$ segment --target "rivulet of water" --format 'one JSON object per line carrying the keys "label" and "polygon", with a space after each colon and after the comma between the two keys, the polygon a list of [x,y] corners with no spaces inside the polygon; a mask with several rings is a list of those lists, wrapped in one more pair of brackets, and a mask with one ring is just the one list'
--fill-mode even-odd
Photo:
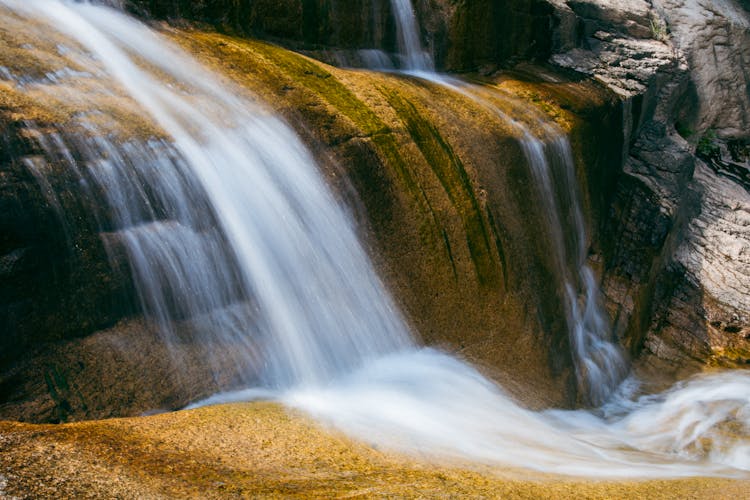
{"label": "rivulet of water", "polygon": [[391,7],[396,20],[396,26],[399,50],[400,69],[407,71],[428,72],[434,71],[434,63],[431,55],[423,48],[419,33],[419,27],[415,13],[412,5],[411,0],[391,0]]}
{"label": "rivulet of water", "polygon": [[[579,391],[587,403],[598,406],[606,402],[626,376],[629,370],[628,363],[621,348],[614,342],[609,318],[602,304],[601,293],[593,272],[587,263],[587,237],[572,151],[567,137],[553,125],[544,122],[540,128],[544,134],[542,138],[533,136],[526,128],[516,122],[521,132],[520,142],[530,167],[539,194],[552,252],[561,281],[569,335]],[[563,221],[569,221],[567,228]]]}
{"label": "rivulet of water", "polygon": [[[421,45],[418,27],[410,0],[391,0],[398,31],[403,72],[431,81],[468,97],[497,114],[515,130],[535,182],[541,204],[540,214],[546,223],[546,231],[558,274],[579,390],[581,395],[588,404],[601,405],[614,391],[630,370],[622,350],[614,343],[608,316],[602,305],[600,291],[593,272],[587,264],[587,235],[572,152],[567,136],[544,117],[539,116],[533,133],[528,125],[509,117],[484,97],[487,90],[435,72],[433,61]],[[564,221],[570,221],[569,227],[564,226]]]}

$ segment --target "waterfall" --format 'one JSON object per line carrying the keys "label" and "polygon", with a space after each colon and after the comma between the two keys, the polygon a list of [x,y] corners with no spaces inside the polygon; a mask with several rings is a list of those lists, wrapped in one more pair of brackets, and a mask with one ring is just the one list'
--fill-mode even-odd
{"label": "waterfall", "polygon": [[[610,322],[601,302],[601,294],[593,272],[587,264],[587,242],[586,229],[575,172],[575,166],[569,141],[563,133],[547,123],[543,128],[545,142],[533,136],[526,129],[522,128],[521,144],[538,189],[556,266],[560,273],[563,287],[566,318],[579,391],[588,403],[597,406],[603,404],[613,393],[628,372],[628,364],[622,351],[612,340]],[[564,223],[567,219],[571,221],[567,239]]]}
{"label": "waterfall", "polygon": [[[70,169],[84,197],[104,208],[95,215],[112,252],[124,246],[144,311],[169,341],[180,343],[174,321],[197,317],[207,330],[203,343],[237,346],[233,363],[255,365],[261,372],[259,387],[215,396],[209,402],[269,396],[306,411],[362,439],[392,448],[553,472],[598,477],[667,477],[693,475],[748,477],[750,461],[750,373],[732,372],[695,378],[662,394],[632,401],[621,396],[597,410],[534,412],[521,408],[499,387],[466,363],[433,349],[417,348],[402,317],[376,275],[346,213],[326,186],[310,153],[287,125],[218,79],[151,29],[110,8],[51,0],[0,0],[0,21],[18,29],[14,36],[35,33],[22,47],[45,44],[73,67],[30,78],[0,67],[0,77],[13,83],[15,90],[39,98],[64,95],[92,109],[76,112],[69,130],[35,130],[48,161],[29,160],[40,179],[56,165]],[[118,128],[120,117],[96,106],[96,96],[122,100],[144,121],[140,136],[121,138],[110,127]],[[584,266],[583,234],[558,257],[579,263],[568,279],[575,284],[570,296],[594,289]],[[550,183],[573,172],[548,164]],[[529,139],[529,150],[557,147]],[[596,329],[597,313],[588,318],[584,307],[581,319]]]}
{"label": "waterfall", "polygon": [[423,47],[420,39],[419,28],[414,10],[410,0],[391,0],[391,7],[395,17],[397,35],[398,39],[400,67],[402,70],[416,72],[434,72],[434,64],[431,56]]}
{"label": "waterfall", "polygon": [[[405,72],[424,78],[468,97],[497,114],[515,130],[536,184],[551,248],[561,284],[562,295],[579,392],[587,403],[597,405],[603,404],[626,376],[629,368],[622,350],[614,343],[609,319],[601,301],[601,294],[593,272],[587,265],[587,242],[586,229],[575,172],[575,166],[568,137],[544,117],[538,117],[537,128],[543,131],[536,136],[528,126],[508,116],[483,97],[484,89],[435,72],[431,58],[421,47],[418,27],[410,0],[392,0],[391,4],[395,15],[399,37],[400,56]],[[570,228],[565,227],[565,221],[570,221]]]}
{"label": "waterfall", "polygon": [[[185,54],[141,24],[110,8],[70,2],[4,0],[2,4],[68,38],[65,58],[85,66],[86,80],[121,91],[170,136],[170,140],[119,145],[96,129],[96,120],[80,118],[91,132],[69,144],[59,136],[50,137],[42,144],[53,158],[63,158],[71,169],[83,164],[85,177],[104,198],[113,226],[110,239],[125,247],[143,308],[167,339],[174,339],[173,322],[179,319],[213,313],[213,319],[204,319],[214,340],[246,352],[245,365],[263,364],[262,379],[269,387],[322,383],[373,358],[412,345],[408,329],[376,275],[358,240],[352,223],[327,188],[309,152],[287,125],[252,103],[239,99]],[[49,90],[51,81],[34,87]]]}

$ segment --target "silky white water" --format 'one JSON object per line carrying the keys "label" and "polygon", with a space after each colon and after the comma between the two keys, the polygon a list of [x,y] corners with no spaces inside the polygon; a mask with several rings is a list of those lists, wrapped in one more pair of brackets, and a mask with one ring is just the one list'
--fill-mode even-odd
{"label": "silky white water", "polygon": [[[165,331],[175,315],[173,308],[183,309],[178,317],[214,310],[231,301],[229,285],[237,280],[241,298],[253,301],[252,321],[246,321],[244,336],[248,338],[248,363],[261,359],[263,382],[274,387],[320,383],[360,365],[364,361],[410,345],[408,329],[380,283],[356,237],[353,225],[327,188],[311,156],[289,127],[254,104],[238,98],[184,53],[140,23],[112,9],[94,5],[41,0],[28,2],[4,1],[5,6],[68,36],[84,53],[67,46],[68,56],[89,67],[92,78],[110,78],[170,135],[173,154],[111,144],[102,136],[77,145],[89,172],[104,193],[127,249],[144,308]],[[155,201],[141,191],[144,184],[166,199],[168,222],[149,212]],[[214,227],[211,211],[229,244],[223,256],[218,236],[206,236]],[[69,156],[63,143],[54,152]],[[224,260],[236,261],[227,270]],[[220,338],[223,334],[221,327],[213,332]],[[149,66],[135,64],[134,56]]]}
{"label": "silky white water", "polygon": [[[548,123],[542,127],[544,135],[542,139],[532,136],[528,129],[515,122],[521,133],[520,141],[540,195],[551,247],[562,284],[568,329],[579,392],[590,405],[601,405],[611,396],[628,372],[628,365],[622,350],[614,343],[608,317],[601,301],[601,293],[593,272],[587,264],[587,239],[572,151],[567,136]],[[572,221],[567,236],[564,220]]]}
{"label": "silky white water", "polygon": [[396,20],[396,26],[399,49],[400,68],[407,71],[434,71],[434,64],[431,56],[423,47],[420,39],[417,19],[410,0],[391,0],[391,7]]}
{"label": "silky white water", "polygon": [[[356,436],[395,449],[561,473],[601,477],[719,475],[748,477],[750,466],[750,376],[745,372],[729,372],[695,379],[660,395],[630,401],[625,392],[600,410],[533,413],[518,406],[495,384],[461,361],[434,350],[418,348],[357,240],[350,220],[326,187],[311,156],[290,128],[255,104],[234,95],[233,90],[148,28],[116,11],[102,7],[49,0],[0,0],[0,6],[47,25],[50,32],[63,33],[72,43],[64,49],[81,61],[90,61],[90,77],[110,79],[168,134],[169,139],[130,147],[95,135],[72,143],[64,136],[48,135],[45,151],[62,157],[103,196],[113,220],[101,222],[126,246],[144,309],[169,334],[169,323],[181,317],[242,308],[249,312],[227,317],[205,342],[219,341],[226,327],[236,342],[247,339],[246,364],[261,364],[263,386],[232,394],[218,395],[208,402],[272,397],[302,409]],[[35,82],[9,76],[18,89],[42,91],[54,81]],[[72,74],[55,78],[85,78]]]}
{"label": "silky white water", "polygon": [[[538,116],[536,125],[541,131],[535,135],[529,126],[508,116],[485,97],[488,90],[435,72],[432,59],[419,42],[418,29],[410,0],[391,0],[399,35],[400,59],[404,62],[401,72],[433,82],[469,98],[492,111],[515,130],[535,182],[541,206],[541,214],[546,223],[546,235],[558,273],[579,393],[589,405],[603,404],[629,372],[628,365],[622,350],[614,342],[608,318],[601,301],[601,294],[593,272],[587,264],[587,236],[571,148],[567,136],[545,117]],[[571,221],[569,229],[562,222],[566,220]]]}

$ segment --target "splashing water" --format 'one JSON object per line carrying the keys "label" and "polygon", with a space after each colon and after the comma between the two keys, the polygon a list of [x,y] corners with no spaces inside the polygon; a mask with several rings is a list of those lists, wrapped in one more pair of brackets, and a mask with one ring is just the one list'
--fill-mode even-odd
{"label": "splashing water", "polygon": [[623,397],[602,410],[532,412],[515,404],[502,389],[462,362],[430,349],[420,351],[396,354],[381,359],[323,389],[292,391],[284,396],[283,400],[367,441],[399,450],[453,458],[465,458],[546,472],[595,477],[671,477],[705,475],[750,476],[750,372],[729,372],[695,379],[656,396],[649,396],[632,403]]}
{"label": "splashing water", "polygon": [[[101,192],[110,213],[107,224],[127,248],[145,310],[169,333],[169,324],[178,317],[250,305],[248,314],[228,318],[233,334],[251,344],[244,362],[257,363],[256,348],[269,365],[264,368],[264,387],[214,397],[208,402],[273,397],[305,410],[354,435],[400,449],[562,473],[602,477],[711,475],[746,476],[750,465],[750,373],[730,372],[691,380],[663,394],[631,401],[623,397],[596,411],[533,413],[518,406],[496,385],[463,362],[436,351],[416,348],[404,323],[358,243],[351,222],[325,186],[308,151],[288,127],[253,104],[238,97],[189,58],[146,27],[113,10],[74,2],[0,0],[0,4],[32,22],[46,23],[45,31],[64,34],[77,48],[66,49],[88,65],[91,78],[108,78],[168,135],[167,139],[131,143],[111,141],[83,116],[79,118],[91,127],[88,140],[46,135],[46,150],[90,183],[91,194]],[[26,83],[17,78],[17,90],[43,92],[53,81]],[[222,323],[212,334],[222,336],[226,327]]]}

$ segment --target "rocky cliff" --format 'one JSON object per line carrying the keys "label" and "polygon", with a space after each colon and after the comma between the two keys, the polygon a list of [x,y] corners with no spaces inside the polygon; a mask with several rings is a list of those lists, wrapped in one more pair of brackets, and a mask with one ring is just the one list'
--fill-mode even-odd
{"label": "rocky cliff", "polygon": [[[443,87],[410,77],[337,69],[269,44],[200,30],[168,29],[167,33],[205,63],[234,82],[236,89],[259,97],[297,129],[315,153],[327,177],[354,212],[379,268],[421,339],[474,361],[533,405],[572,405],[576,400],[566,328],[550,255],[537,229],[542,224],[536,192],[514,130],[496,110],[532,126],[542,117],[570,132],[579,167],[603,193],[611,191],[614,177],[604,168],[620,156],[619,108],[605,90],[590,82],[577,82],[530,66],[483,80],[493,105],[488,107]],[[8,213],[9,236],[3,258],[9,262],[32,247],[27,266],[8,266],[2,307],[10,310],[23,299],[30,310],[23,318],[6,315],[7,329],[0,340],[4,352],[14,353],[3,361],[0,412],[6,418],[54,421],[141,413],[150,409],[174,408],[233,383],[235,373],[211,374],[201,362],[203,347],[185,340],[176,360],[140,316],[125,257],[115,250],[106,214],[96,209],[98,198],[86,190],[87,161],[76,174],[69,161],[84,154],[74,147],[86,134],[83,124],[92,119],[91,105],[119,118],[114,125],[105,120],[110,140],[139,148],[170,147],[158,131],[142,120],[136,106],[112,86],[90,75],[82,80],[73,73],[56,73],[71,62],[56,48],[30,45],[11,15],[0,26],[4,90],[3,115],[7,148],[3,168],[11,182],[3,184],[6,203],[18,203],[18,209]],[[50,139],[65,145],[70,155],[49,154],[63,149],[41,147]],[[194,327],[187,317],[178,327],[186,340]],[[607,195],[589,197],[597,215]],[[83,80],[90,92],[75,100],[63,100],[79,91]],[[45,269],[58,269],[59,278],[46,280]],[[31,299],[50,295],[49,304]]]}
{"label": "rocky cliff", "polygon": [[634,355],[666,362],[669,370],[678,371],[696,363],[743,364],[748,361],[748,260],[746,255],[750,236],[747,227],[748,192],[746,155],[749,87],[747,62],[750,48],[749,16],[743,5],[729,1],[675,2],[606,2],[598,1],[558,3],[556,15],[581,28],[582,39],[569,30],[557,36],[561,43],[551,61],[601,80],[623,98],[626,120],[623,125],[629,138],[618,189],[604,233],[612,245],[602,247],[605,264],[604,285],[619,332]]}

